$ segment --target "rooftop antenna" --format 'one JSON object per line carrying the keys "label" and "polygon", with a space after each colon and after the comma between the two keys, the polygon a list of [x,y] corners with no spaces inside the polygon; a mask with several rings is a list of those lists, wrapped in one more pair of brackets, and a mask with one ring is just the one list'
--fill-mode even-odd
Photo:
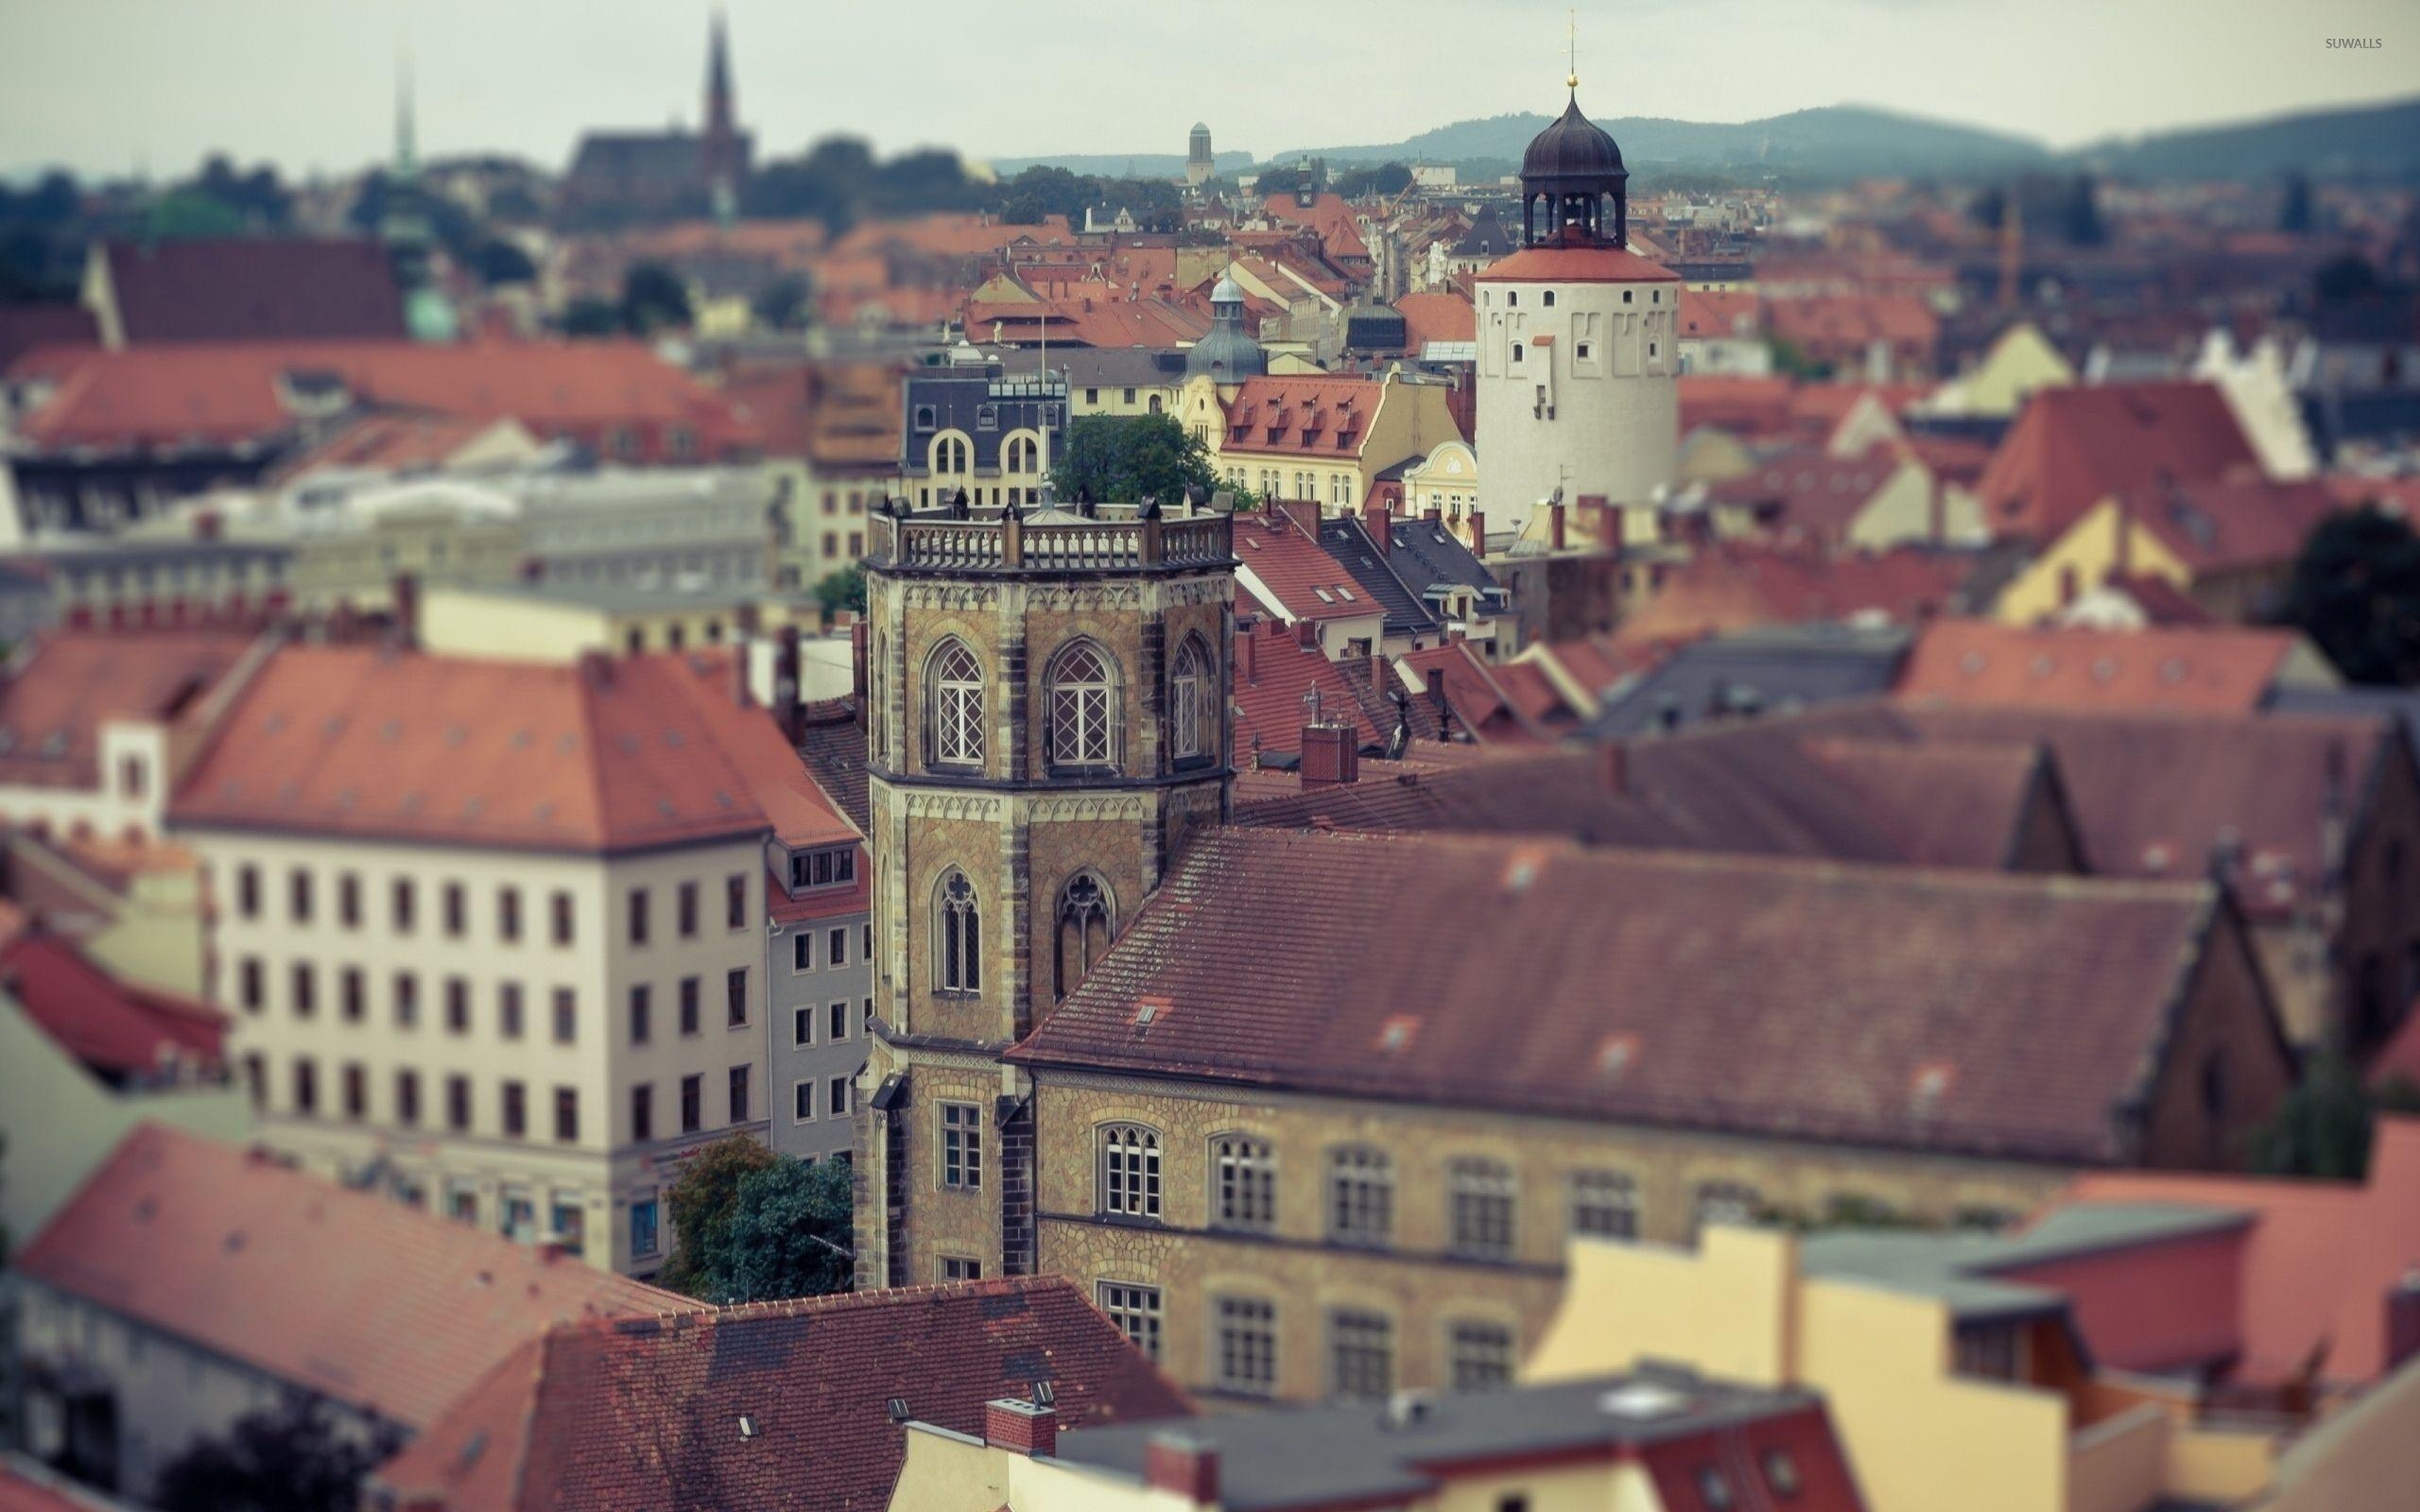
{"label": "rooftop antenna", "polygon": [[1578,80],[1576,62],[1576,7],[1567,11],[1567,70],[1566,84],[1576,99],[1576,88]]}

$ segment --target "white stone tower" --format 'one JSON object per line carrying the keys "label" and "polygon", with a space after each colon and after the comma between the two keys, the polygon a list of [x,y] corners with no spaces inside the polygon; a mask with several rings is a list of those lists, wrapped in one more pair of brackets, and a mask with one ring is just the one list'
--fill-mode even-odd
{"label": "white stone tower", "polygon": [[1493,527],[1520,526],[1557,490],[1568,506],[1598,498],[1623,508],[1624,536],[1636,541],[1653,533],[1649,508],[1673,479],[1678,436],[1678,276],[1627,249],[1627,172],[1613,138],[1586,119],[1576,103],[1576,75],[1565,112],[1529,145],[1522,171],[1521,249],[1478,275],[1477,439],[1481,508]]}

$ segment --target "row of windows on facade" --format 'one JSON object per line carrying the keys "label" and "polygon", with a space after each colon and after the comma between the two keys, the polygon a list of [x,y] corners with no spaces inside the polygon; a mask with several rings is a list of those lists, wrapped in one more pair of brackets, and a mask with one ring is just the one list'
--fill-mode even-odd
{"label": "row of windows on facade", "polygon": [[[377,1117],[371,1105],[371,1069],[360,1061],[337,1064],[333,1113],[348,1122],[369,1123]],[[482,1133],[475,1117],[474,1081],[468,1074],[453,1073],[437,1079],[442,1103],[441,1127],[449,1133]],[[420,1128],[427,1122],[422,1073],[413,1067],[394,1070],[386,1121],[401,1128]],[[496,1119],[491,1132],[510,1140],[530,1137],[528,1086],[516,1078],[496,1083]],[[319,1117],[322,1112],[320,1067],[317,1060],[302,1056],[289,1063],[287,1112],[299,1117]],[[706,1127],[705,1074],[692,1074],[678,1080],[678,1134],[697,1134]],[[752,1063],[728,1067],[724,1087],[729,1125],[751,1123]],[[579,1089],[560,1085],[553,1090],[553,1139],[565,1144],[579,1142]],[[631,1088],[631,1140],[645,1143],[656,1138],[654,1084],[639,1083]],[[269,1107],[268,1061],[257,1051],[244,1057],[244,1072],[253,1105],[265,1110]]]}
{"label": "row of windows on facade", "polygon": [[[849,1000],[839,1000],[827,1003],[822,1010],[821,1042],[828,1045],[845,1043],[853,1038],[851,1026],[853,1016],[856,1022],[856,1038],[870,1036],[873,1011],[873,998],[863,997],[854,1014]],[[813,1048],[818,1042],[818,1010],[814,1005],[801,1005],[792,1009],[791,1045],[795,1048]]]}
{"label": "row of windows on facade", "polygon": [[[1300,471],[1289,473],[1281,469],[1262,468],[1249,480],[1264,499],[1315,501],[1319,499],[1321,473]],[[1340,472],[1326,474],[1329,506],[1349,507],[1357,503],[1357,473]],[[1229,465],[1226,473],[1227,482],[1238,489],[1248,486],[1247,469],[1239,465]]]}
{"label": "row of windows on facade", "polygon": [[[1045,759],[1052,767],[1115,771],[1123,759],[1123,674],[1115,657],[1095,642],[1078,638],[1058,649],[1045,672]],[[986,756],[988,680],[980,662],[966,644],[953,637],[942,641],[926,658],[924,693],[925,754],[929,765],[979,767]],[[1215,663],[1199,634],[1186,636],[1168,668],[1167,738],[1171,758],[1180,762],[1204,759],[1216,727],[1209,701],[1215,685]]]}
{"label": "row of windows on facade", "polygon": [[[313,924],[318,913],[319,876],[311,868],[294,867],[286,870],[285,922],[296,925]],[[419,929],[419,880],[402,875],[389,880],[388,919],[392,934],[410,935]],[[468,937],[472,909],[469,886],[457,881],[438,885],[441,931],[446,938]],[[493,899],[493,937],[497,943],[519,943],[525,932],[522,888],[506,884],[495,888]],[[263,919],[266,902],[261,867],[248,862],[234,868],[236,917],[249,922]],[[360,874],[345,870],[335,875],[335,920],[340,928],[360,928],[364,920],[364,889]],[[702,884],[686,880],[675,885],[674,929],[681,939],[696,939],[702,930]],[[723,883],[723,926],[731,932],[750,928],[748,879],[746,873],[731,873]],[[651,934],[652,888],[635,885],[628,893],[626,938],[631,945],[647,945]],[[572,945],[576,936],[576,899],[571,891],[559,889],[551,894],[550,938],[557,945]]]}
{"label": "row of windows on facade", "polygon": [[[1054,910],[1053,1001],[1064,999],[1105,954],[1115,936],[1116,919],[1114,897],[1099,875],[1088,870],[1076,873],[1061,887]],[[982,931],[980,897],[963,870],[952,867],[941,876],[934,889],[932,964],[935,991],[973,997],[982,990]]]}
{"label": "row of windows on facade", "polygon": [[[1395,1243],[1397,1175],[1393,1156],[1378,1146],[1348,1145],[1327,1150],[1322,1233],[1331,1244],[1380,1248]],[[1448,1250],[1466,1259],[1512,1260],[1516,1255],[1518,1179],[1511,1165],[1488,1158],[1448,1160],[1444,1173]],[[1278,1228],[1277,1156],[1270,1141],[1236,1133],[1210,1141],[1204,1221],[1211,1228],[1265,1233]],[[1112,1123],[1096,1130],[1095,1211],[1108,1218],[1159,1222],[1167,1219],[1160,1134],[1146,1125]],[[1572,1236],[1635,1238],[1640,1227],[1641,1202],[1636,1178],[1617,1171],[1592,1168],[1567,1177],[1565,1224]],[[982,1129],[976,1105],[943,1103],[940,1112],[940,1184],[947,1190],[979,1189],[982,1178]],[[1770,1211],[1756,1189],[1735,1181],[1711,1181],[1696,1188],[1692,1224],[1761,1221]],[[1887,1215],[1886,1206],[1867,1198],[1841,1197],[1831,1211],[1866,1219]],[[2009,1217],[1996,1209],[1961,1214],[1965,1227],[1996,1228]]]}
{"label": "row of windows on facade", "polygon": [[[468,1036],[475,1030],[471,979],[456,974],[441,981],[443,1024],[448,1035]],[[496,1035],[509,1041],[527,1037],[527,992],[521,982],[495,983],[493,1009]],[[309,1021],[318,1015],[320,968],[316,961],[299,960],[289,963],[286,1004],[294,1018]],[[400,970],[389,976],[389,1006],[394,1027],[416,1030],[421,1021],[421,976]],[[363,1023],[369,1017],[367,972],[357,966],[337,967],[337,1014],[343,1022]],[[653,984],[641,983],[628,989],[628,1042],[640,1047],[653,1040]],[[258,956],[244,956],[237,962],[236,999],[247,1014],[265,1012],[267,967]],[[557,1044],[573,1045],[579,1040],[578,997],[574,988],[558,986],[551,992],[551,1036]],[[677,985],[678,1030],[683,1037],[702,1034],[703,976],[682,977]],[[742,967],[725,971],[725,1029],[744,1028],[751,1022],[749,1005],[750,969]]]}
{"label": "row of windows on facade", "polygon": [[[960,432],[943,432],[931,442],[928,451],[929,470],[935,476],[954,478],[969,474],[972,465],[973,453],[968,438]],[[1037,440],[1028,434],[1009,438],[1001,451],[1003,472],[1008,474],[1029,475],[1037,473],[1040,468],[1040,454]]]}
{"label": "row of windows on facade", "polygon": [[[1554,308],[1557,302],[1557,292],[1550,289],[1542,292],[1540,302],[1545,308]],[[1518,308],[1520,303],[1519,290],[1507,290],[1504,304],[1506,308]],[[1661,296],[1663,291],[1659,286],[1647,289],[1650,297],[1646,303],[1660,307],[1663,302]],[[1621,292],[1621,304],[1631,305],[1641,302],[1635,300],[1636,289],[1625,288]],[[1493,291],[1482,287],[1480,294],[1480,303],[1483,308],[1493,305]]]}
{"label": "row of windows on facade", "polygon": [[[586,1248],[586,1209],[576,1193],[555,1192],[547,1203],[548,1224],[543,1231],[537,1225],[539,1199],[527,1188],[507,1185],[498,1193],[493,1212],[498,1232],[519,1242],[545,1241],[562,1246],[571,1254],[584,1257]],[[454,1221],[475,1228],[480,1222],[481,1183],[470,1177],[445,1177],[436,1211]],[[399,1170],[391,1173],[386,1185],[390,1197],[402,1205],[424,1211],[431,1208],[431,1194],[427,1181],[417,1174]]]}

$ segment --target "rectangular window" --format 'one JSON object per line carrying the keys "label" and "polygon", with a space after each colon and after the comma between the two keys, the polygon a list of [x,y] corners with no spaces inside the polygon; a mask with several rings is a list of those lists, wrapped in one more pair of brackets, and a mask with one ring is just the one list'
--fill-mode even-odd
{"label": "rectangular window", "polygon": [[341,1073],[341,1093],[344,1116],[351,1120],[359,1121],[367,1116],[366,1071],[359,1063],[351,1063],[344,1066]]}
{"label": "rectangular window", "polygon": [[738,930],[747,927],[747,879],[745,874],[732,874],[726,880],[726,921],[728,929]]}
{"label": "rectangular window", "polygon": [[847,965],[847,944],[848,931],[844,928],[837,928],[828,931],[826,946],[826,965],[832,968],[839,968]]}
{"label": "rectangular window", "polygon": [[447,1116],[449,1128],[457,1132],[467,1131],[471,1125],[471,1088],[469,1078],[459,1074],[448,1075],[446,1086]]}
{"label": "rectangular window", "polygon": [[360,1022],[366,1016],[366,989],[364,974],[360,968],[348,966],[342,969],[340,975],[340,1011],[344,1020],[350,1022]]}
{"label": "rectangular window", "polygon": [[971,1281],[982,1279],[980,1260],[967,1257],[943,1255],[938,1259],[940,1280],[944,1282]]}
{"label": "rectangular window", "polygon": [[1515,1180],[1511,1169],[1494,1160],[1454,1160],[1447,1171],[1452,1248],[1460,1254],[1488,1259],[1510,1259],[1513,1253]]}
{"label": "rectangular window", "polygon": [[1259,1398],[1273,1395],[1276,1383],[1276,1305],[1262,1298],[1221,1297],[1214,1303],[1215,1358],[1215,1383],[1219,1390]]}
{"label": "rectangular window", "polygon": [[575,907],[572,893],[559,889],[553,894],[551,905],[553,943],[559,946],[569,946],[574,940]]}
{"label": "rectangular window", "polygon": [[699,932],[700,899],[698,884],[693,881],[684,881],[679,885],[677,892],[677,920],[679,936],[683,939],[695,939]]}
{"label": "rectangular window", "polygon": [[236,873],[236,907],[239,918],[249,920],[258,919],[261,905],[259,870],[250,863],[238,867]]}
{"label": "rectangular window", "polygon": [[339,873],[337,880],[337,912],[339,924],[348,929],[357,928],[361,921],[361,891],[359,876],[351,872]]}
{"label": "rectangular window", "polygon": [[298,1059],[293,1066],[293,1099],[295,1110],[303,1115],[315,1114],[317,1110],[317,1081],[315,1064],[307,1059]]}
{"label": "rectangular window", "polygon": [[695,1036],[700,1032],[700,979],[696,976],[683,978],[680,986],[679,1007],[679,1032],[684,1036]]}
{"label": "rectangular window", "polygon": [[792,955],[794,971],[804,971],[812,970],[814,965],[813,954],[814,935],[812,931],[804,931],[793,936]]}
{"label": "rectangular window", "polygon": [[498,987],[498,1024],[500,1037],[509,1040],[519,1040],[524,1035],[524,1005],[522,987],[516,983],[504,983]]}
{"label": "rectangular window", "polygon": [[406,1127],[417,1126],[421,1117],[419,1075],[416,1071],[406,1069],[397,1072],[395,1081],[396,1121],[400,1125]]}
{"label": "rectangular window", "polygon": [[412,934],[415,924],[416,894],[412,879],[400,877],[392,880],[390,890],[390,909],[393,931],[401,936]]}
{"label": "rectangular window", "polygon": [[827,1042],[836,1043],[845,1041],[849,1034],[849,1004],[844,1000],[827,1005]]}
{"label": "rectangular window", "polygon": [[316,1013],[316,972],[312,963],[304,961],[293,962],[290,971],[291,1001],[294,1013],[297,1018],[310,1018]]}
{"label": "rectangular window", "polygon": [[627,931],[629,942],[634,946],[642,946],[648,943],[648,896],[645,888],[632,888],[629,894]]}
{"label": "rectangular window", "polygon": [[521,1082],[509,1080],[503,1083],[501,1089],[501,1113],[502,1130],[506,1137],[519,1139],[527,1134],[526,1089]]}
{"label": "rectangular window", "polygon": [[982,1139],[979,1108],[973,1104],[946,1103],[940,1104],[942,1137],[942,1185],[947,1189],[973,1191],[980,1189],[982,1174]]}
{"label": "rectangular window", "polygon": [[1504,1325],[1489,1322],[1461,1321],[1451,1325],[1447,1340],[1451,1388],[1460,1391],[1493,1389],[1510,1384],[1512,1379],[1513,1345],[1512,1331]]}
{"label": "rectangular window", "polygon": [[1273,1152],[1265,1141],[1244,1136],[1224,1136],[1213,1142],[1215,1219],[1219,1227],[1263,1229],[1272,1227],[1275,1220],[1275,1176]]}
{"label": "rectangular window", "polygon": [[1330,1159],[1328,1237],[1335,1243],[1369,1246],[1386,1245],[1391,1238],[1392,1185],[1391,1160],[1384,1152],[1365,1147],[1350,1147],[1334,1152]]}
{"label": "rectangular window", "polygon": [[1383,1399],[1392,1393],[1393,1383],[1392,1319],[1382,1314],[1354,1309],[1340,1309],[1329,1314],[1330,1396],[1347,1400]]}
{"label": "rectangular window", "polygon": [[576,1143],[579,1138],[578,1089],[559,1086],[555,1091],[555,1139],[562,1143]]}
{"label": "rectangular window", "polygon": [[312,874],[306,869],[296,868],[289,872],[289,908],[292,923],[307,924],[312,920],[314,901]]}
{"label": "rectangular window", "polygon": [[793,1009],[793,1046],[807,1046],[814,1043],[814,1009],[810,1006],[800,1006]]}
{"label": "rectangular window", "polygon": [[1113,1125],[1100,1129],[1099,1211],[1113,1215],[1155,1219],[1161,1217],[1162,1176],[1158,1137],[1152,1130],[1132,1125]]}
{"label": "rectangular window", "polygon": [[634,1142],[647,1142],[652,1140],[652,1087],[647,1084],[638,1084],[631,1089],[631,1136]]}
{"label": "rectangular window", "polygon": [[654,1196],[631,1202],[630,1210],[630,1253],[633,1259],[655,1256],[659,1248],[659,1202]]}
{"label": "rectangular window", "polygon": [[518,888],[506,886],[499,889],[497,896],[497,932],[500,940],[506,943],[517,943],[521,936],[521,898]]}
{"label": "rectangular window", "polygon": [[576,1044],[578,1033],[577,1013],[577,998],[574,989],[567,988],[557,988],[552,994],[552,1030],[554,1042],[560,1045]]}
{"label": "rectangular window", "polygon": [[793,1091],[793,1117],[796,1122],[812,1121],[816,1115],[816,1083],[810,1079],[794,1083]]}
{"label": "rectangular window", "polygon": [[396,1026],[406,1029],[416,1027],[419,1016],[418,979],[410,972],[397,972],[392,980],[393,1008]]}
{"label": "rectangular window", "polygon": [[728,1069],[729,1123],[735,1125],[747,1122],[750,1116],[750,1065],[739,1065]]}
{"label": "rectangular window", "polygon": [[853,1094],[851,1078],[844,1076],[836,1076],[829,1079],[827,1108],[830,1115],[836,1118],[845,1118],[851,1115]]}
{"label": "rectangular window", "polygon": [[649,1042],[651,1034],[650,1010],[650,986],[639,983],[630,989],[629,1007],[630,1042],[633,1045],[644,1045]]}
{"label": "rectangular window", "polygon": [[1146,1357],[1157,1363],[1161,1355],[1162,1331],[1162,1293],[1159,1287],[1103,1281],[1098,1287],[1098,1306]]}
{"label": "rectangular window", "polygon": [[258,1013],[263,1006],[264,995],[263,985],[264,975],[262,962],[256,957],[246,956],[239,961],[237,974],[239,1002],[247,1011]]}
{"label": "rectangular window", "polygon": [[467,904],[464,886],[457,882],[447,882],[442,888],[441,902],[444,933],[449,938],[459,938],[465,934],[467,926]]}
{"label": "rectangular window", "polygon": [[1638,1230],[1638,1206],[1635,1183],[1631,1177],[1615,1172],[1593,1170],[1574,1173],[1571,1178],[1570,1230],[1576,1234],[1616,1238],[1635,1238]]}
{"label": "rectangular window", "polygon": [[748,1023],[748,972],[746,968],[734,968],[727,971],[727,1027],[738,1027]]}
{"label": "rectangular window", "polygon": [[701,1128],[702,1115],[702,1076],[698,1074],[683,1077],[681,1083],[681,1131],[685,1134],[698,1132]]}
{"label": "rectangular window", "polygon": [[457,976],[447,978],[444,985],[446,1027],[450,1034],[466,1035],[470,1029],[469,984],[466,979]]}

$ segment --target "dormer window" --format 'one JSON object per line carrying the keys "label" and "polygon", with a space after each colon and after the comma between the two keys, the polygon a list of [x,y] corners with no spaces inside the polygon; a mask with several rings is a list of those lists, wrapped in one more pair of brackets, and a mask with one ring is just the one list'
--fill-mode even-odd
{"label": "dormer window", "polygon": [[789,867],[789,885],[793,890],[850,885],[855,881],[856,851],[854,848],[843,847],[809,851],[791,852]]}

